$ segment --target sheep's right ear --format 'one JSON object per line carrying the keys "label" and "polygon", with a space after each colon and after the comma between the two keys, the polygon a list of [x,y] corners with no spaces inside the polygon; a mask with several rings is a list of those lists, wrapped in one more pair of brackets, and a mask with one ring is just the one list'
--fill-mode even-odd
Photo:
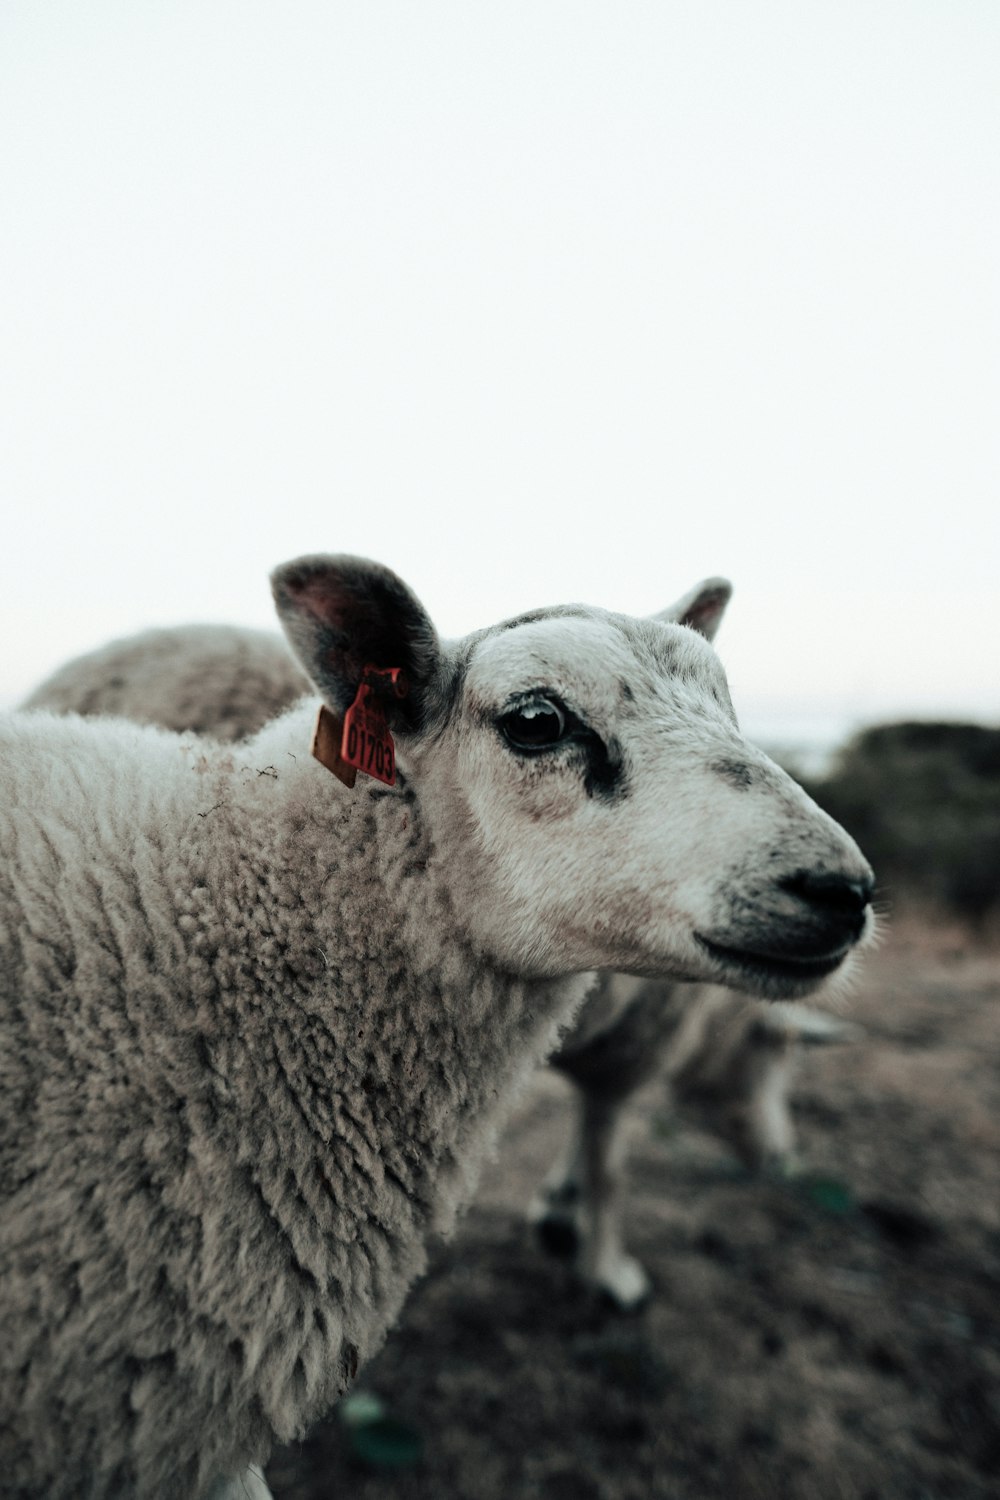
{"label": "sheep's right ear", "polygon": [[270,575],[277,614],[298,658],[331,708],[341,719],[353,701],[367,665],[382,669],[402,668],[407,692],[400,698],[388,695],[383,705],[391,728],[406,732],[419,730],[426,720],[441,664],[441,650],[434,626],[417,598],[391,570],[374,562],[350,556],[311,555],[283,564]]}
{"label": "sheep's right ear", "polygon": [[666,609],[652,617],[657,620],[666,623],[677,623],[689,626],[710,640],[714,639],[732,594],[732,585],[726,578],[713,577],[704,580]]}

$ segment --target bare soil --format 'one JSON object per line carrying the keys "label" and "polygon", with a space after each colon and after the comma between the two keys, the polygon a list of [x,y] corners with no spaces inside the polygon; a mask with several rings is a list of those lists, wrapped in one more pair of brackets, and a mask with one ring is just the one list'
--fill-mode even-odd
{"label": "bare soil", "polygon": [[640,1314],[623,1318],[581,1294],[564,1264],[541,1255],[524,1223],[524,1207],[557,1150],[568,1116],[567,1087],[546,1070],[507,1131],[500,1154],[452,1243],[440,1250],[383,1352],[361,1374],[358,1385],[382,1399],[391,1425],[352,1426],[343,1407],[302,1444],[276,1453],[266,1472],[277,1500],[695,1500],[719,1496],[754,1500],[996,1500],[1000,1481],[1000,955],[966,947],[960,935],[900,926],[870,959],[847,1010],[868,1029],[866,1042],[808,1053],[799,1072],[795,1103],[804,1171],[787,1181],[752,1180],[708,1137],[671,1119],[662,1086],[652,1086],[634,1103],[629,1244],[654,1276],[658,1294]]}

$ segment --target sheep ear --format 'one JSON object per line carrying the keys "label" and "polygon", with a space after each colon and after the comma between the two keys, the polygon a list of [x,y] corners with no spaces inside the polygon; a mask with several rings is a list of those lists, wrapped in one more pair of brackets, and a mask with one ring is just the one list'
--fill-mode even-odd
{"label": "sheep ear", "polygon": [[732,594],[732,586],[728,580],[720,577],[712,577],[702,581],[675,603],[652,617],[664,623],[677,623],[689,626],[710,640],[714,639]]}
{"label": "sheep ear", "polygon": [[441,664],[441,649],[434,626],[419,601],[397,575],[377,563],[349,556],[312,555],[279,566],[270,577],[278,616],[295,652],[315,685],[340,718],[352,703],[366,666],[402,669],[405,681],[405,697],[388,696],[384,704],[392,728],[412,732],[423,727]]}

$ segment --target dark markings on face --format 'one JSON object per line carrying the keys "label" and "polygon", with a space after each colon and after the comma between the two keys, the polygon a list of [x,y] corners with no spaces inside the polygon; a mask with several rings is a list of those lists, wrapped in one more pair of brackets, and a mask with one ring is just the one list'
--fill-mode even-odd
{"label": "dark markings on face", "polygon": [[737,790],[748,790],[766,780],[766,773],[760,769],[740,760],[720,759],[711,763],[710,770]]}
{"label": "dark markings on face", "polygon": [[[598,611],[579,604],[535,609],[468,636],[450,662],[451,675],[447,697],[451,706],[455,704],[462,690],[469,666],[482,640],[513,629],[551,619],[601,619],[622,636],[637,657],[640,676],[644,668],[649,671],[652,684],[665,673],[681,682],[699,681],[730,718],[734,715],[720,667],[718,681],[705,681],[704,665],[688,658],[682,640],[668,634],[659,623]],[[593,730],[578,736],[574,756],[582,772],[586,796],[614,802],[628,795],[629,787],[625,758],[621,745],[613,738],[606,744]],[[716,769],[741,788],[752,786],[757,773],[751,767],[722,761]],[[634,703],[636,694],[632,683],[619,677],[617,685],[621,703]],[[484,724],[494,715],[483,707],[480,711]]]}
{"label": "dark markings on face", "polygon": [[511,754],[518,756],[527,764],[535,762],[554,771],[560,766],[569,766],[580,776],[586,796],[606,802],[616,802],[628,795],[629,787],[624,753],[619,742],[611,737],[606,743],[600,735],[570,710],[553,694],[526,694],[528,703],[540,696],[556,706],[565,721],[566,734],[550,746],[541,746],[537,749],[521,750],[516,745],[511,746],[492,710],[483,709],[480,720],[485,724],[493,724]]}
{"label": "dark markings on face", "polygon": [[595,733],[587,737],[582,743],[586,758],[583,784],[586,795],[608,803],[622,801],[628,794],[628,781],[622,749],[618,742],[612,738],[606,745]]}

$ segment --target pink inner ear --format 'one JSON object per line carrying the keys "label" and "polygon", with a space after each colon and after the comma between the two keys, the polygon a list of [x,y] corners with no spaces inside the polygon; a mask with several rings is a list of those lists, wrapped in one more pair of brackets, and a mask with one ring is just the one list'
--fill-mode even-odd
{"label": "pink inner ear", "polygon": [[680,622],[700,631],[704,631],[705,627],[712,624],[722,612],[728,600],[728,596],[724,595],[716,590],[698,598],[695,602],[681,617]]}
{"label": "pink inner ear", "polygon": [[340,626],[340,617],[335,607],[338,601],[336,594],[331,592],[328,581],[312,578],[308,578],[300,582],[289,583],[287,587],[289,592],[315,616],[321,623],[336,628]]}

